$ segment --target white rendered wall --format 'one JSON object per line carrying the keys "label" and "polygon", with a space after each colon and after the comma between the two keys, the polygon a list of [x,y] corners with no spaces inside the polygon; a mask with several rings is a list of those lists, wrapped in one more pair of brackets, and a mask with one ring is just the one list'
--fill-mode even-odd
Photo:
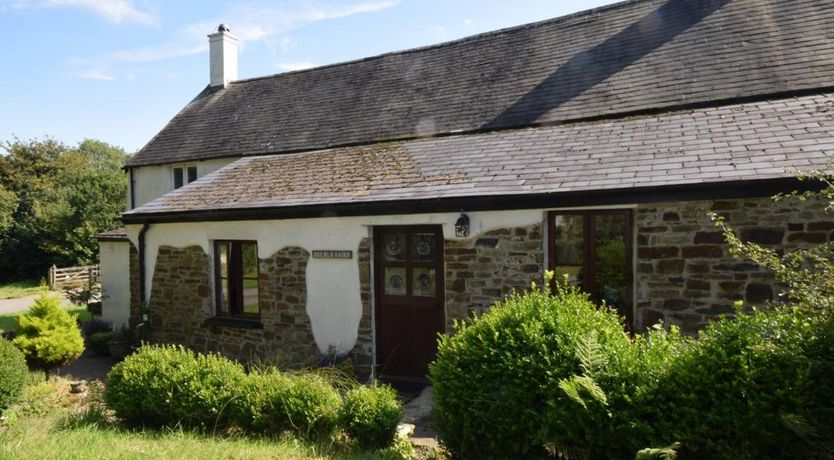
{"label": "white rendered wall", "polygon": [[114,324],[117,328],[128,324],[129,318],[130,288],[129,259],[129,242],[125,241],[121,242],[100,241],[99,245],[102,301],[102,319]]}
{"label": "white rendered wall", "polygon": [[[311,320],[313,334],[319,351],[325,353],[331,346],[343,353],[348,352],[355,344],[362,311],[356,251],[361,240],[371,235],[371,228],[376,225],[397,225],[442,224],[444,239],[454,239],[454,225],[460,213],[440,213],[434,214],[346,217],[306,219],[165,224],[152,224],[146,234],[146,298],[149,298],[157,254],[160,246],[171,246],[179,248],[198,245],[208,254],[213,239],[257,240],[260,258],[267,258],[284,247],[297,246],[308,250],[353,250],[353,258],[348,260],[310,258],[307,267],[307,312]],[[544,224],[546,210],[525,210],[521,211],[497,211],[468,213],[471,227],[469,238],[477,238],[480,234],[493,229]],[[129,225],[128,237],[136,244],[140,225]]]}
{"label": "white rendered wall", "polygon": [[172,168],[196,165],[198,179],[238,159],[238,157],[232,157],[184,163],[178,163],[137,167],[133,168],[133,186],[128,188],[128,208],[130,204],[130,196],[131,192],[135,193],[135,207],[138,207],[174,190],[173,175]]}

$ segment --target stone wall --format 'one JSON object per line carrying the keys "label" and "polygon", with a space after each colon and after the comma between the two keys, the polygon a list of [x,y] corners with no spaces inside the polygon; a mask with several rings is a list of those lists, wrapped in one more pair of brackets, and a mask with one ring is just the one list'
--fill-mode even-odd
{"label": "stone wall", "polygon": [[350,355],[357,376],[363,380],[372,374],[373,368],[374,344],[372,315],[371,276],[371,256],[369,238],[363,238],[357,248],[357,261],[359,270],[360,292],[362,307],[362,315],[359,323],[357,341]]}
{"label": "stone wall", "polygon": [[142,321],[142,305],[140,293],[139,272],[139,258],[138,251],[132,243],[128,241],[129,249],[129,327],[134,330]]}
{"label": "stone wall", "polygon": [[268,259],[260,259],[259,299],[261,311],[261,326],[256,328],[243,328],[212,321],[216,314],[211,288],[209,256],[199,247],[175,248],[164,246],[158,252],[149,305],[151,323],[150,338],[154,342],[180,343],[199,351],[215,351],[234,358],[245,360],[255,358],[264,359],[284,367],[297,367],[311,364],[319,358],[306,309],[306,270],[309,254],[306,250],[296,247],[283,248]]}
{"label": "stone wall", "polygon": [[708,217],[708,213],[714,212],[724,217],[743,240],[789,251],[828,241],[832,238],[834,227],[832,217],[824,213],[824,203],[816,201],[806,202],[784,201],[775,203],[769,198],[658,203],[640,206],[635,215],[637,234],[636,293],[638,330],[660,321],[680,326],[685,332],[692,333],[719,315],[732,313],[734,301],[741,300],[748,306],[760,306],[776,298],[779,287],[772,274],[747,261],[730,256],[722,235]]}
{"label": "stone wall", "polygon": [[446,283],[446,322],[447,332],[451,333],[454,319],[461,320],[469,318],[473,315],[480,315],[496,302],[501,300],[515,290],[523,291],[529,289],[531,281],[541,282],[544,265],[543,235],[541,224],[531,226],[491,230],[475,238],[464,240],[445,240]]}

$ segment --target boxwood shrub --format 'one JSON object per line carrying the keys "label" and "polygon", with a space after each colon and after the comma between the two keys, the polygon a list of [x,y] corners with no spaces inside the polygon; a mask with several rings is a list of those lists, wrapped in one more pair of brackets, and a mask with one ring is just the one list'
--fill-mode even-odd
{"label": "boxwood shrub", "polygon": [[350,390],[346,394],[339,415],[339,424],[352,439],[363,449],[380,449],[390,446],[396,438],[397,427],[403,416],[403,407],[397,399],[397,395],[394,389],[389,386],[375,383],[371,386],[360,386]]}
{"label": "boxwood shrub", "polygon": [[[430,367],[430,378],[435,390],[434,414],[438,431],[444,442],[454,455],[465,458],[516,458],[543,454],[546,445],[557,441],[564,452],[575,444],[584,446],[589,443],[583,438],[592,432],[597,442],[605,447],[607,441],[631,436],[629,425],[609,427],[609,407],[621,405],[618,401],[626,399],[635,352],[616,313],[606,308],[596,308],[586,295],[573,288],[559,286],[553,296],[548,290],[534,289],[524,295],[516,294],[497,304],[485,315],[468,323],[456,323],[454,336],[440,336],[437,357]],[[577,412],[586,411],[559,386],[561,381],[584,373],[579,348],[592,348],[597,360],[605,361],[603,366],[592,363],[595,379],[602,385],[615,389],[620,393],[607,395],[606,403],[584,404],[596,415],[592,417]],[[585,426],[576,426],[580,416]],[[588,424],[599,430],[590,430]]]}
{"label": "boxwood shrub", "polygon": [[245,371],[241,365],[215,354],[197,354],[181,346],[163,345],[144,345],[139,351],[113,367],[108,376],[108,385],[105,395],[106,404],[122,419],[129,423],[159,427],[180,424],[191,427],[211,429],[228,425],[232,417],[232,401],[246,378]]}
{"label": "boxwood shrub", "polygon": [[234,402],[235,423],[242,428],[256,433],[275,434],[291,432],[303,438],[323,438],[331,434],[336,426],[336,419],[341,397],[326,378],[312,373],[298,374],[288,374],[274,371],[255,371],[248,375],[237,390],[237,397]]}
{"label": "boxwood shrub", "polygon": [[831,320],[793,308],[780,307],[773,310],[740,315],[732,319],[722,319],[708,325],[696,341],[676,360],[655,390],[636,403],[644,411],[643,418],[653,421],[656,432],[655,445],[680,441],[682,458],[829,458],[834,449],[834,326]]}
{"label": "boxwood shrub", "polygon": [[0,412],[17,402],[21,396],[27,380],[28,370],[26,362],[23,353],[19,350],[10,342],[0,338]]}

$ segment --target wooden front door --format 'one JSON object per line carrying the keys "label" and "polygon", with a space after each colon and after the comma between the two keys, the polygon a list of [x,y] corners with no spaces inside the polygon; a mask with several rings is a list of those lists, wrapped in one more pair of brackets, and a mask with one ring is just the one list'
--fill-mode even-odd
{"label": "wooden front door", "polygon": [[437,334],[443,331],[445,322],[443,303],[444,284],[443,271],[443,245],[442,228],[438,226],[385,226],[374,228],[375,250],[376,321],[377,339],[377,363],[380,374],[389,377],[424,380],[427,374],[428,365],[435,357],[437,349]]}

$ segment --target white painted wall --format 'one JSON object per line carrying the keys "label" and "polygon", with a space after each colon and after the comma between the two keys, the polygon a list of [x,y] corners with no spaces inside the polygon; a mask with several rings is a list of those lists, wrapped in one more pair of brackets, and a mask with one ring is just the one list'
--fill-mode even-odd
{"label": "white painted wall", "polygon": [[128,324],[129,318],[130,288],[129,277],[129,248],[130,244],[126,241],[121,242],[105,241],[100,241],[99,245],[102,300],[102,319],[114,324],[117,328]]}
{"label": "white painted wall", "polygon": [[[454,239],[454,225],[460,213],[427,214],[254,221],[153,224],[146,233],[146,299],[150,296],[152,279],[159,246],[185,247],[197,244],[208,254],[214,239],[237,239],[258,241],[259,258],[267,258],[286,246],[298,246],[308,250],[354,250],[354,259],[347,260],[310,258],[307,268],[307,312],[310,318],[317,347],[324,354],[331,346],[344,353],[352,349],[356,341],[361,312],[359,277],[356,253],[360,240],[371,235],[371,227],[377,225],[397,225],[442,224],[444,239]],[[545,222],[546,210],[525,210],[521,211],[497,211],[468,213],[470,220],[470,238],[475,238],[492,229],[532,225]],[[129,238],[138,246],[139,225],[130,225],[128,229]]]}
{"label": "white painted wall", "polygon": [[176,163],[161,165],[144,166],[133,168],[133,186],[128,188],[128,208],[130,204],[131,193],[135,194],[136,200],[134,206],[138,207],[174,190],[172,168],[193,165],[197,165],[198,180],[208,174],[238,159],[240,157],[232,157],[184,163]]}

